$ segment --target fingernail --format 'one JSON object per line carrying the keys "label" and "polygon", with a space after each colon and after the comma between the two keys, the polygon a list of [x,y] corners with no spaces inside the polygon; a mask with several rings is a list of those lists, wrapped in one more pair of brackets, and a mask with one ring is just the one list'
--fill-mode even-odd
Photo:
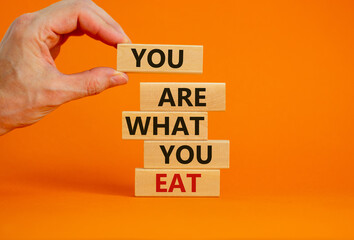
{"label": "fingernail", "polygon": [[126,73],[116,71],[116,72],[111,78],[111,82],[112,80],[113,85],[122,85],[127,83],[128,82],[128,78],[127,74],[124,74]]}
{"label": "fingernail", "polygon": [[131,43],[131,42],[130,38],[126,35],[124,35],[123,39],[123,43]]}

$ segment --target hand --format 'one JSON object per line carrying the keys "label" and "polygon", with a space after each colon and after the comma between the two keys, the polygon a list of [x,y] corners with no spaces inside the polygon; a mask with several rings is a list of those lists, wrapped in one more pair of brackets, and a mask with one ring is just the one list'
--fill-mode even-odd
{"label": "hand", "polygon": [[91,1],[85,0],[66,0],[54,4],[37,12],[24,14],[15,20],[6,33],[0,44],[0,136],[16,128],[27,126],[38,121],[62,104],[72,100],[99,93],[108,88],[127,83],[128,79],[127,75],[110,68],[96,68],[80,73],[69,75],[62,74],[56,67],[54,60],[59,53],[61,45],[72,35],[81,35],[86,34],[109,45],[114,46],[119,43],[131,42],[120,26],[106,12]]}

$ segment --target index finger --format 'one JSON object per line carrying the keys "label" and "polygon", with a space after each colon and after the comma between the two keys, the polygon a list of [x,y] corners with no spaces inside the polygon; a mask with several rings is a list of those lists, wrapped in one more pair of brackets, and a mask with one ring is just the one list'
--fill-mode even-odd
{"label": "index finger", "polygon": [[50,32],[60,35],[69,34],[79,30],[93,38],[115,47],[119,43],[126,43],[131,41],[129,39],[122,29],[116,28],[107,23],[101,16],[90,7],[90,1],[75,0],[77,1],[64,1],[56,3],[44,9],[39,11],[41,16],[45,23],[45,28]]}
{"label": "index finger", "polygon": [[[120,24],[115,21],[106,11],[97,5],[93,2],[92,3],[92,9],[105,21],[114,28],[118,30],[119,31],[123,31],[121,32],[125,33]],[[131,43],[131,42],[128,36],[125,34],[128,38],[129,39],[129,43]]]}

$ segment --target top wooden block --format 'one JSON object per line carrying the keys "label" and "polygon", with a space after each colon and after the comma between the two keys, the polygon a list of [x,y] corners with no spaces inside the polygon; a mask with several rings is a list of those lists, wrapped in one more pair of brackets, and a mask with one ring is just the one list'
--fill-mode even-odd
{"label": "top wooden block", "polygon": [[182,73],[203,73],[203,46],[183,45],[166,45],[144,44],[117,44],[117,70],[124,72],[159,72]]}

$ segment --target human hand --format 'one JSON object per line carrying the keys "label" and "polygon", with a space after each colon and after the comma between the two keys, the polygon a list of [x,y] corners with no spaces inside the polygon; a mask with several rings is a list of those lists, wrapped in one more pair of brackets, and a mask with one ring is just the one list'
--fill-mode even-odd
{"label": "human hand", "polygon": [[75,99],[97,94],[108,88],[127,83],[128,79],[126,74],[110,68],[102,67],[96,68],[80,73],[68,75],[59,72],[54,61],[60,50],[60,46],[66,41],[69,36],[86,34],[109,45],[114,46],[119,43],[128,43],[130,40],[119,25],[105,11],[89,0],[64,0],[39,11],[25,14],[16,19],[7,31],[0,44],[0,136],[16,128],[27,126],[38,121],[62,104]]}

